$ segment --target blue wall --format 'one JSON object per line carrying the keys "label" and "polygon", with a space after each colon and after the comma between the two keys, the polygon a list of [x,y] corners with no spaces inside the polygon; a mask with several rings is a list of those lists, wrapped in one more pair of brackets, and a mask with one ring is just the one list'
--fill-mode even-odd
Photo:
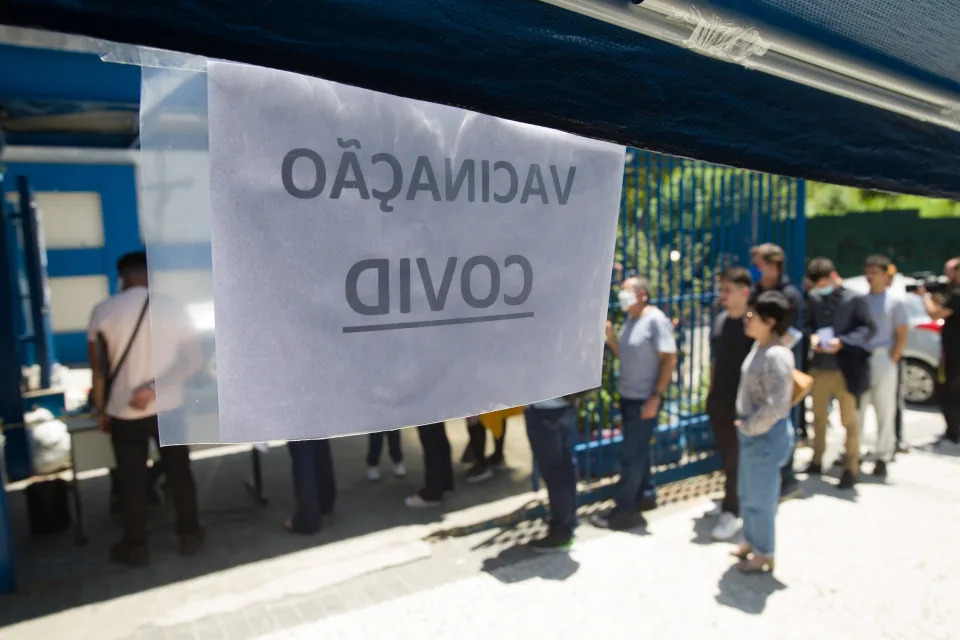
{"label": "blue wall", "polygon": [[[49,278],[96,275],[107,275],[111,292],[116,290],[116,275],[114,267],[118,258],[125,253],[143,248],[138,224],[135,168],[131,165],[110,165],[6,163],[4,169],[7,184],[13,183],[18,175],[27,175],[32,191],[98,191],[101,197],[104,232],[104,246],[99,248],[47,249]],[[58,360],[64,364],[78,364],[87,362],[86,336],[83,331],[55,334],[54,344]]]}

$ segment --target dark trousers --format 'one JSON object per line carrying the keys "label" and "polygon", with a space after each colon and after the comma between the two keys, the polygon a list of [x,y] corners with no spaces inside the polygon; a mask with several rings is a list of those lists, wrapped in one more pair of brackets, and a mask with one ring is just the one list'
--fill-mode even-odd
{"label": "dark trousers", "polygon": [[572,537],[576,523],[577,489],[576,485],[577,479],[576,463],[573,449],[576,436],[577,411],[571,406],[557,409],[539,409],[529,406],[525,411],[527,433],[536,467],[547,488],[550,510],[549,532],[557,536]]}
{"label": "dark trousers", "polygon": [[946,425],[945,437],[954,442],[960,442],[960,358],[953,356],[953,361],[949,355],[945,358],[945,379],[940,390],[940,402]]}
{"label": "dark trousers", "polygon": [[724,486],[724,495],[721,505],[721,511],[739,515],[739,499],[737,490],[739,455],[740,446],[736,427],[734,423],[736,419],[736,410],[734,402],[725,402],[708,395],[707,408],[716,449],[720,456],[723,470],[725,475]]}
{"label": "dark trousers", "polygon": [[445,424],[441,422],[424,425],[417,427],[418,433],[423,450],[425,485],[419,492],[420,497],[429,501],[439,501],[445,491],[451,491],[453,487],[453,470],[451,448],[445,429]]}
{"label": "dark trousers", "polygon": [[620,402],[622,419],[623,435],[621,446],[621,474],[615,492],[615,512],[620,513],[633,511],[642,499],[655,497],[655,488],[652,481],[651,462],[651,444],[658,421],[658,416],[648,419],[641,418],[642,408],[645,401],[621,398]]}
{"label": "dark trousers", "polygon": [[391,431],[373,433],[369,434],[368,445],[368,452],[366,462],[368,466],[374,467],[379,465],[382,452],[384,436],[386,436],[388,443],[390,459],[395,463],[399,463],[403,461],[403,457],[401,445],[400,430],[393,430]]}
{"label": "dark trousers", "polygon": [[903,361],[901,360],[898,366],[897,383],[897,407],[895,417],[895,434],[897,445],[900,446],[903,442],[903,410],[904,406],[903,402],[902,381]]}
{"label": "dark trousers", "polygon": [[[149,475],[147,464],[150,439],[159,444],[158,421],[156,416],[134,420],[110,419],[111,438],[116,460],[116,477],[120,500],[125,542],[132,545],[145,545],[147,538],[146,524],[147,502],[146,488]],[[182,536],[200,533],[195,485],[190,466],[189,451],[185,445],[160,447],[160,455],[176,514],[176,532]]]}
{"label": "dark trousers", "polygon": [[291,456],[294,491],[296,507],[292,520],[293,529],[300,533],[313,533],[319,530],[321,522],[321,515],[332,513],[336,494],[336,489],[330,443],[327,439],[317,440],[289,441],[287,446]]}
{"label": "dark trousers", "polygon": [[475,423],[468,423],[467,427],[469,440],[468,447],[471,453],[472,459],[477,467],[484,468],[487,466],[486,455],[486,429],[480,422]]}
{"label": "dark trousers", "polygon": [[488,459],[486,455],[487,430],[482,424],[478,422],[474,424],[468,423],[467,427],[469,439],[468,446],[474,466],[481,469],[486,468],[491,462],[496,463],[502,462],[504,453],[504,444],[506,428],[506,420],[504,420],[503,428],[499,437],[494,438],[495,453]]}

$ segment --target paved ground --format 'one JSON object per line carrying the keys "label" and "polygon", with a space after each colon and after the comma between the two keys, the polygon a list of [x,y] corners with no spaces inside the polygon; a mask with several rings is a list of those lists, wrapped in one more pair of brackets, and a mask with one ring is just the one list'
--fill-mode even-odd
{"label": "paved ground", "polygon": [[[210,548],[193,562],[185,562],[159,543],[148,571],[122,571],[101,560],[113,525],[104,520],[90,549],[77,550],[65,541],[32,542],[26,554],[28,581],[19,595],[0,599],[0,638],[291,638],[366,638],[386,634],[407,637],[512,637],[551,634],[556,637],[609,632],[620,636],[633,630],[690,637],[818,637],[955,638],[956,594],[960,588],[960,555],[954,551],[960,530],[960,457],[918,450],[899,457],[887,484],[864,482],[852,496],[835,490],[836,478],[804,481],[806,498],[785,504],[780,515],[777,577],[746,577],[729,570],[728,545],[709,544],[703,497],[666,506],[653,513],[649,532],[614,534],[583,525],[576,550],[569,556],[535,557],[519,545],[542,530],[539,521],[458,536],[430,536],[512,511],[532,496],[502,497],[525,489],[525,470],[505,474],[493,484],[465,490],[440,522],[390,506],[417,482],[384,484],[373,491],[364,482],[345,480],[339,512],[329,529],[314,539],[282,535],[275,524],[285,511],[283,478],[270,476],[278,499],[259,513],[248,508],[241,488],[217,501],[238,506],[232,511],[208,515],[212,532]],[[909,412],[906,435],[916,443],[928,442],[943,423],[933,413]],[[691,486],[675,488],[674,496],[716,489],[716,479],[703,479]],[[511,446],[523,447],[522,429],[512,429]],[[206,473],[215,480],[239,456]],[[415,468],[414,442],[406,442]]]}

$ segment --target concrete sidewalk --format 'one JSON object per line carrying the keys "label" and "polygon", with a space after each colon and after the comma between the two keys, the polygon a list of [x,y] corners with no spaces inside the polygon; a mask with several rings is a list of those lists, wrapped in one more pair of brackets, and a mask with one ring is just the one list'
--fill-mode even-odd
{"label": "concrete sidewalk", "polygon": [[651,522],[649,532],[615,533],[581,530],[581,540],[570,555],[530,556],[504,565],[487,562],[487,569],[434,588],[263,636],[267,640],[289,639],[398,637],[478,639],[515,637],[636,637],[642,635],[660,638],[897,638],[956,639],[960,566],[957,540],[960,535],[960,459],[916,452],[898,460],[888,485],[864,481],[853,495],[835,489],[836,479],[804,482],[808,498],[785,503],[778,519],[778,564],[775,576],[745,576],[733,568],[729,544],[710,543],[702,503]]}
{"label": "concrete sidewalk", "polygon": [[[338,442],[338,459],[351,460],[354,477],[345,479],[337,514],[320,536],[307,538],[285,534],[278,525],[290,502],[282,493],[262,512],[246,508],[207,514],[212,544],[194,559],[181,559],[158,531],[153,565],[145,571],[110,567],[104,555],[116,525],[104,518],[89,549],[33,541],[23,554],[31,563],[31,581],[15,596],[0,598],[0,640],[66,638],[166,640],[181,638],[346,638],[385,635],[409,638],[551,635],[562,638],[599,633],[737,637],[861,637],[952,638],[960,578],[960,555],[954,550],[960,530],[960,457],[917,451],[899,457],[885,485],[864,481],[854,494],[838,492],[835,478],[804,480],[805,498],[784,504],[780,518],[777,577],[740,575],[730,570],[729,545],[709,543],[710,522],[698,517],[705,507],[704,492],[716,491],[718,476],[700,478],[660,493],[666,504],[650,514],[650,531],[621,535],[581,525],[576,550],[569,556],[536,557],[522,544],[543,532],[543,522],[526,522],[476,533],[470,525],[514,511],[535,496],[526,491],[528,469],[513,468],[491,483],[459,491],[445,513],[406,511],[396,504],[418,479],[416,446],[406,438],[413,477],[371,487],[362,476],[362,443]],[[202,492],[225,503],[245,504],[239,482],[245,458],[208,460],[199,474]],[[908,412],[907,435],[916,444],[927,442],[943,425],[936,413]],[[269,486],[278,492],[288,483],[285,456],[270,454]],[[517,452],[508,459],[522,466],[526,444],[523,429],[511,427],[508,437]],[[828,457],[838,450],[842,429],[831,430]],[[802,466],[811,452],[800,450],[797,463]],[[463,438],[462,429],[450,428],[452,437]],[[591,504],[581,515],[604,507]]]}

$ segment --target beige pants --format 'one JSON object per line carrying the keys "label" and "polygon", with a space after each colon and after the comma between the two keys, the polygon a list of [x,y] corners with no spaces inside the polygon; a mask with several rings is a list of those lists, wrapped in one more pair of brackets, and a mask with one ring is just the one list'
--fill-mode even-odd
{"label": "beige pants", "polygon": [[855,474],[859,471],[860,439],[859,420],[856,397],[847,391],[845,381],[840,371],[815,370],[811,372],[814,381],[811,394],[813,403],[814,421],[814,449],[813,462],[821,465],[826,443],[826,436],[830,402],[835,397],[839,403],[841,420],[846,432],[845,460],[847,469]]}

